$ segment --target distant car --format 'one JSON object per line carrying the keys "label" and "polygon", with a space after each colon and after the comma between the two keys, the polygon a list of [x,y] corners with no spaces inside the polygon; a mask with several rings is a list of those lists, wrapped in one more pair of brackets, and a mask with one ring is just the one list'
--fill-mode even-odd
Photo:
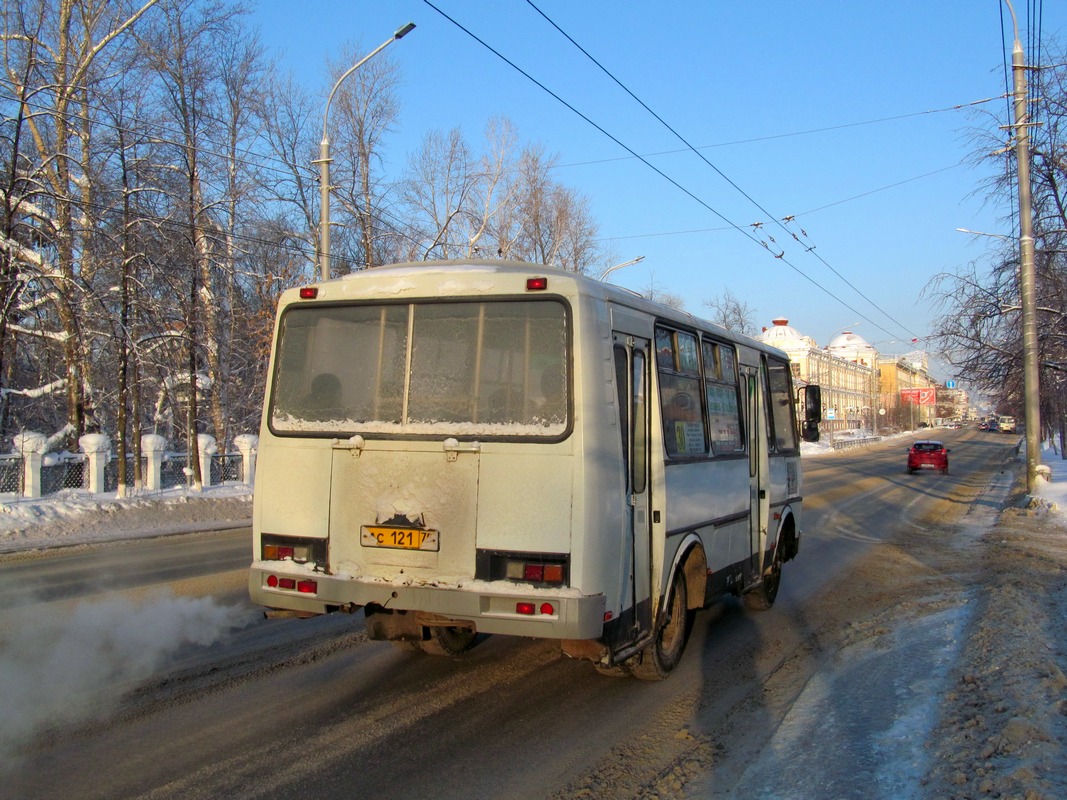
{"label": "distant car", "polygon": [[948,474],[949,462],[948,457],[949,449],[945,448],[942,441],[922,440],[914,442],[907,452],[907,472],[910,474],[922,469],[936,469],[944,474]]}

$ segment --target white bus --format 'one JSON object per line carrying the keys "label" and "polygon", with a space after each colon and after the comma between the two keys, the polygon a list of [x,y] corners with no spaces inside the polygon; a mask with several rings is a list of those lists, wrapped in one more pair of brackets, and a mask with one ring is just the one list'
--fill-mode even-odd
{"label": "white bus", "polygon": [[[369,637],[435,653],[457,654],[471,647],[479,633],[559,639],[564,653],[594,661],[602,671],[625,671],[650,680],[667,676],[679,662],[693,613],[726,593],[740,594],[751,606],[766,608],[776,600],[782,564],[797,555],[801,534],[801,468],[790,366],[785,353],[616,287],[545,266],[498,261],[424,262],[375,269],[285,292],[280,301],[260,436],[254,498],[251,598],[280,617],[364,610]],[[808,398],[808,425],[817,423],[818,401]]]}

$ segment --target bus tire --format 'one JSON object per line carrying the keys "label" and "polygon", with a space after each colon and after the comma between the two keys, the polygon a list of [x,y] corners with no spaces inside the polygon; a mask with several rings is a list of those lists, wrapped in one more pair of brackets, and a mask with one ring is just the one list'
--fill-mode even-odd
{"label": "bus tire", "polygon": [[774,604],[780,587],[782,566],[782,562],[780,558],[780,549],[776,547],[775,552],[770,569],[763,575],[759,586],[750,591],[743,594],[742,598],[747,608],[754,610],[767,610]]}
{"label": "bus tire", "polygon": [[668,601],[666,618],[656,634],[655,638],[634,660],[631,667],[632,674],[639,679],[653,681],[661,680],[669,676],[680,662],[690,630],[691,615],[688,608],[686,582],[680,570],[674,576]]}
{"label": "bus tire", "polygon": [[467,651],[473,647],[477,635],[475,631],[469,628],[448,626],[429,626],[427,636],[420,644],[423,651],[432,655],[438,655],[457,656]]}

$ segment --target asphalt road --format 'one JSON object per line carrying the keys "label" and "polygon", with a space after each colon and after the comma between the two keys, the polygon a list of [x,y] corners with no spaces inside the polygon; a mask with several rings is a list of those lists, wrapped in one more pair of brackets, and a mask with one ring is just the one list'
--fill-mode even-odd
{"label": "asphalt road", "polygon": [[[89,680],[85,708],[30,729],[33,738],[15,742],[3,763],[4,796],[15,798],[392,798],[684,797],[697,786],[704,797],[735,797],[746,767],[765,747],[801,690],[833,658],[836,636],[899,599],[900,584],[879,586],[878,560],[885,547],[921,533],[925,544],[951,534],[950,524],[983,506],[1002,503],[1017,438],[966,430],[936,432],[952,448],[950,474],[905,474],[905,442],[897,441],[809,459],[804,463],[804,534],[799,557],[785,567],[778,603],[768,612],[752,613],[732,599],[699,614],[683,663],[671,679],[657,684],[600,676],[589,664],[564,658],[550,642],[489,636],[461,658],[438,658],[366,640],[360,615],[298,620],[262,620],[244,597],[243,578],[250,548],[247,530],[82,549],[48,558],[0,563],[0,631],[31,631],[38,616],[56,613],[73,620],[79,607],[120,596],[163,607],[181,597],[208,598],[229,609],[240,628],[221,643],[175,649],[145,677],[104,670]],[[113,627],[129,630],[148,623],[123,606],[115,606]],[[19,655],[0,648],[0,671],[18,669]],[[83,680],[94,662],[88,658],[77,669]]]}

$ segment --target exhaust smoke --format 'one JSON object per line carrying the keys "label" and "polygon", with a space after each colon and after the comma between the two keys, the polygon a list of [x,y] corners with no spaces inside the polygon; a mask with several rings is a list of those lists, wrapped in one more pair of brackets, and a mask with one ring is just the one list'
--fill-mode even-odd
{"label": "exhaust smoke", "polygon": [[78,605],[71,611],[48,608],[29,625],[0,634],[0,763],[9,766],[17,755],[35,736],[56,727],[73,725],[107,713],[117,705],[123,693],[158,670],[172,654],[185,645],[212,645],[230,632],[250,624],[254,617],[246,608],[218,606],[211,598],[177,597],[167,591],[136,602],[121,598]]}

